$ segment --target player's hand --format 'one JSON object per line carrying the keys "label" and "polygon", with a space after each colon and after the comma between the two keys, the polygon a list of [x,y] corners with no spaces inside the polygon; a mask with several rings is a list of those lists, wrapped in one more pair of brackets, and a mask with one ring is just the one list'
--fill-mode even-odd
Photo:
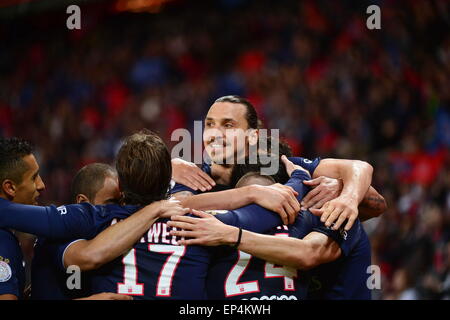
{"label": "player's hand", "polygon": [[305,172],[310,176],[310,174],[307,170],[300,166],[295,164],[289,160],[288,159],[285,155],[282,155],[281,158],[282,161],[285,166],[287,174],[291,177],[293,171],[297,170],[301,170]]}
{"label": "player's hand", "polygon": [[175,199],[171,199],[167,200],[163,200],[155,202],[154,202],[146,207],[145,209],[151,210],[155,210],[157,211],[160,218],[170,218],[171,216],[178,215],[182,215],[186,214],[190,212],[190,208],[183,208],[180,201]]}
{"label": "player's hand", "polygon": [[204,192],[210,190],[214,187],[216,183],[210,176],[200,169],[193,163],[184,160],[179,158],[175,158],[171,160],[172,166],[172,179],[176,182],[184,185],[194,190],[200,190]]}
{"label": "player's hand", "polygon": [[173,216],[167,224],[168,226],[177,228],[179,230],[171,230],[169,235],[187,238],[178,241],[178,245],[197,245],[214,246],[232,244],[237,240],[237,228],[224,224],[213,216],[205,212],[192,209],[192,213],[200,218],[196,218],[187,216]]}
{"label": "player's hand", "polygon": [[252,202],[271,211],[273,211],[279,214],[284,224],[292,224],[295,220],[300,210],[300,205],[297,199],[298,193],[293,189],[291,187],[282,185],[278,183],[268,186],[251,185],[252,196],[251,194]]}
{"label": "player's hand", "polygon": [[310,208],[316,209],[320,209],[326,202],[331,200],[339,196],[342,190],[343,184],[341,179],[335,179],[323,176],[319,177],[311,180],[303,181],[304,184],[311,187],[313,189],[308,192],[301,202],[301,209],[306,210]]}
{"label": "player's hand", "polygon": [[358,205],[355,201],[347,199],[343,197],[338,197],[325,203],[321,209],[310,209],[311,212],[316,215],[321,216],[321,221],[326,225],[324,226],[330,227],[334,230],[338,230],[345,221],[348,220],[346,224],[344,229],[347,231],[352,227],[354,222],[358,216]]}
{"label": "player's hand", "polygon": [[133,300],[133,297],[126,295],[119,294],[107,292],[103,292],[105,293],[95,294],[88,297],[77,299],[75,300]]}

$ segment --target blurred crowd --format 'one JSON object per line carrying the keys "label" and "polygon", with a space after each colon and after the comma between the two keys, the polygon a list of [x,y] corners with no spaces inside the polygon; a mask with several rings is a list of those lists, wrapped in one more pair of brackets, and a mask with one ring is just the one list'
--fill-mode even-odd
{"label": "blurred crowd", "polygon": [[[211,103],[219,96],[233,94],[245,96],[253,102],[267,128],[277,128],[291,145],[295,154],[306,157],[334,157],[366,160],[374,166],[373,186],[386,198],[389,208],[384,215],[366,223],[373,250],[373,263],[381,266],[381,290],[374,290],[375,299],[450,299],[450,86],[450,2],[445,0],[389,1],[281,1],[239,0],[189,1],[172,2],[158,14],[114,12],[113,1],[82,7],[82,30],[70,31],[65,28],[66,13],[49,12],[0,22],[0,135],[25,137],[35,144],[43,178],[47,188],[41,198],[41,202],[59,204],[69,201],[69,184],[75,172],[83,165],[96,161],[111,163],[122,137],[143,127],[157,131],[171,147],[171,132],[177,128],[193,129],[193,120],[202,120]],[[375,3],[381,7],[381,30],[368,30],[366,8]]]}

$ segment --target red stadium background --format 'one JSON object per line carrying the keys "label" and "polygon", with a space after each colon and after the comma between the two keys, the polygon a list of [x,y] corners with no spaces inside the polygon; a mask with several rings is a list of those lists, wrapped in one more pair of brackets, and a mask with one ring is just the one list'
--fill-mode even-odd
{"label": "red stadium background", "polygon": [[[85,164],[97,161],[111,163],[123,137],[143,127],[157,131],[171,147],[170,134],[177,128],[193,129],[193,120],[202,120],[213,100],[221,95],[236,94],[245,96],[254,103],[267,128],[278,128],[291,145],[295,154],[311,158],[318,156],[366,160],[374,166],[373,184],[386,199],[389,207],[385,214],[364,224],[373,248],[373,263],[381,267],[382,285],[380,290],[374,290],[374,299],[450,299],[450,170],[449,161],[450,127],[450,2],[445,0],[389,1],[291,1],[227,0],[207,1],[133,0],[87,1],[7,0],[0,2],[0,135],[19,136],[34,142],[46,188],[40,202],[60,204],[69,201],[69,184],[75,172]],[[81,30],[68,30],[66,7],[75,3],[81,7]],[[381,30],[368,30],[366,7],[376,3],[381,9]]]}

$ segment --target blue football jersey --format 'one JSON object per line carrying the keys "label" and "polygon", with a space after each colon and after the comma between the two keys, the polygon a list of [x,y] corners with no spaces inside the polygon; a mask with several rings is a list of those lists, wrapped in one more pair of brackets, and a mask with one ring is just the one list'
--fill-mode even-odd
{"label": "blue football jersey", "polygon": [[367,235],[362,225],[356,219],[355,224],[350,231],[354,229],[358,231],[358,236],[354,238],[357,241],[349,241],[348,244],[342,244],[342,256],[335,261],[321,265],[311,270],[312,282],[308,296],[308,299],[315,300],[371,300],[371,292],[367,284],[367,281],[370,275],[368,268],[371,264],[371,246]]}
{"label": "blue football jersey", "polygon": [[[208,299],[221,300],[225,299],[236,300],[298,300],[305,299],[309,283],[309,272],[299,272],[296,268],[277,265],[258,258],[254,257],[247,253],[228,247],[220,247],[214,253],[207,280]],[[294,225],[290,226],[280,225],[270,230],[266,234],[282,237],[303,237],[308,233],[312,225],[308,213],[302,212],[297,219]]]}
{"label": "blue football jersey", "polygon": [[[311,278],[309,271],[301,271],[291,267],[279,266],[234,249],[222,247],[214,253],[207,282],[208,299],[230,299],[235,300],[240,299],[263,300],[301,300],[306,299]],[[320,232],[330,237],[337,242],[344,251],[350,242],[356,241],[359,236],[357,228],[353,228],[346,234],[326,227],[321,223],[319,218],[313,215],[308,211],[302,211],[294,224],[287,226],[279,226],[266,233],[275,236],[292,237],[301,239],[312,232]]]}
{"label": "blue football jersey", "polygon": [[34,249],[34,253],[32,262],[31,277],[32,286],[31,295],[31,300],[69,300],[90,296],[90,284],[88,276],[90,272],[83,272],[79,288],[72,286],[68,286],[67,283],[73,273],[67,273],[62,260],[64,251],[73,241],[66,243],[62,243],[57,241],[53,241],[39,236],[36,242]]}
{"label": "blue football jersey", "polygon": [[[82,273],[82,290],[68,290],[66,284],[67,276],[64,272],[63,254],[65,250],[73,241],[65,243],[57,243],[44,239],[38,249],[34,264],[36,268],[34,272],[34,279],[51,279],[46,283],[38,280],[33,286],[33,299],[70,299],[105,292],[110,292],[131,295],[136,299],[154,299],[158,298],[173,299],[204,299],[206,290],[204,286],[210,254],[207,247],[192,246],[188,247],[177,245],[177,238],[169,235],[169,229],[166,224],[169,219],[159,219],[152,226],[134,246],[129,252],[96,270]],[[92,227],[95,231],[94,235],[101,232],[112,224],[128,217],[140,208],[136,206],[128,206],[109,205],[105,206],[95,206],[98,217],[94,219],[95,223]],[[71,206],[66,206],[67,214],[71,211]]]}
{"label": "blue football jersey", "polygon": [[[68,275],[64,273],[63,254],[66,248],[71,242],[59,244],[46,239],[38,242],[34,264],[33,278],[37,279],[33,289],[33,299],[66,299],[104,292],[115,292],[132,295],[137,298],[198,299],[205,299],[205,281],[210,258],[210,248],[193,246],[187,247],[177,246],[177,239],[168,235],[169,231],[166,224],[167,219],[159,219],[126,256],[117,259],[98,270],[83,274],[82,280],[89,283],[82,286],[82,290],[66,290],[66,280]],[[277,214],[253,204],[236,210],[232,210],[218,217],[222,222],[256,232],[266,232],[280,224],[281,220]],[[85,206],[84,210],[98,216],[90,219],[80,216],[81,221],[91,221],[94,225],[84,230],[87,240],[91,236],[93,231],[97,234],[116,221],[126,218],[140,208],[133,206],[127,206],[109,205],[107,206]],[[307,173],[297,170],[292,174],[292,178],[287,183],[299,192],[301,198],[307,190],[300,181],[308,177]],[[70,205],[59,207],[66,218],[71,217],[66,223],[70,225],[78,225],[70,220],[76,220],[80,207]],[[51,279],[45,282],[39,279]]]}
{"label": "blue football jersey", "polygon": [[[152,227],[147,235],[142,238],[128,254],[103,267],[92,276],[91,284],[93,293],[106,291],[124,293],[146,298],[163,297],[177,299],[202,299],[205,295],[205,291],[201,284],[194,282],[206,276],[209,254],[208,249],[201,247],[185,247],[176,246],[176,240],[168,235],[166,221],[160,220]],[[94,206],[86,203],[75,205],[38,207],[16,204],[0,199],[0,226],[5,226],[46,237],[50,240],[71,240],[80,238],[91,239],[110,225],[115,219],[119,220],[124,219],[136,211],[139,207],[133,206],[120,206],[116,205]],[[239,209],[231,211],[221,217],[223,222],[256,232],[266,232],[281,223],[278,215],[256,205],[250,205]],[[303,197],[307,189],[301,182],[309,176],[304,172],[296,170],[287,184],[291,186],[299,193],[299,197]],[[172,280],[177,278],[176,270],[185,270],[191,280],[177,288]],[[144,272],[140,277],[139,264],[144,266]],[[61,252],[65,249],[63,244],[62,249],[58,248],[55,252]],[[48,269],[42,268],[43,274],[48,273]],[[54,258],[43,259],[52,262]],[[150,287],[145,290],[145,284]],[[61,257],[55,261],[62,261]],[[151,261],[155,262],[150,266]]]}
{"label": "blue football jersey", "polygon": [[0,229],[0,295],[9,294],[16,296],[18,299],[22,299],[25,285],[25,272],[22,252],[18,240],[11,231],[4,229]]}
{"label": "blue football jersey", "polygon": [[109,292],[131,295],[136,299],[163,299],[186,300],[193,299],[200,300],[206,298],[205,282],[210,258],[209,248],[197,246],[181,246],[177,245],[178,238],[169,235],[170,229],[167,225],[168,219],[159,219],[130,251],[121,257],[92,272],[91,277],[91,285],[92,293]]}

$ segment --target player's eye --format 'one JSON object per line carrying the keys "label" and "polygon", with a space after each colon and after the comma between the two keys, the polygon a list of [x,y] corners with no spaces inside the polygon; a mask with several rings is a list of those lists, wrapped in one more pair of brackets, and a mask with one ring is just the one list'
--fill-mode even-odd
{"label": "player's eye", "polygon": [[227,123],[223,126],[226,128],[233,128],[234,127],[232,123]]}
{"label": "player's eye", "polygon": [[213,125],[213,123],[211,122],[207,122],[206,125],[206,127],[212,127]]}

